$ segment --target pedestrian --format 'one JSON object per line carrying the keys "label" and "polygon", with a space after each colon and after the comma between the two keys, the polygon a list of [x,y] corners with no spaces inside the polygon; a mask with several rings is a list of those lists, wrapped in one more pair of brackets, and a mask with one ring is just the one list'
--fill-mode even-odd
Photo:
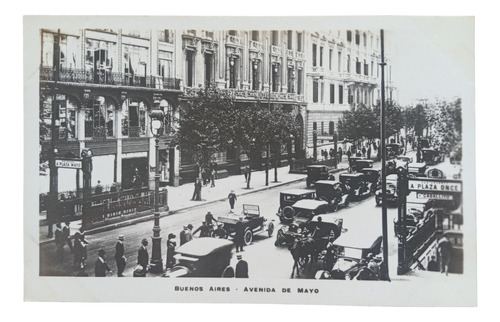
{"label": "pedestrian", "polygon": [[61,192],[59,200],[62,201],[63,201],[67,200],[66,196],[63,192],[62,194]]}
{"label": "pedestrian", "polygon": [[251,178],[251,174],[252,172],[250,167],[248,165],[247,168],[247,187],[251,186],[250,185]]}
{"label": "pedestrian", "polygon": [[238,263],[237,261],[235,272],[235,277],[238,278],[249,278],[248,269],[248,263],[244,260],[242,259],[242,255],[237,255]]}
{"label": "pedestrian", "polygon": [[349,148],[346,153],[347,157],[348,157],[348,161],[350,162],[351,154],[351,152]]}
{"label": "pedestrian", "polygon": [[137,263],[141,268],[138,270],[136,266],[136,271],[134,271],[134,276],[136,277],[140,277],[138,276],[144,277],[148,271],[149,267],[149,254],[147,248],[148,244],[148,240],[144,238],[145,239],[142,239],[141,245],[138,251]]}
{"label": "pedestrian", "polygon": [[210,228],[206,221],[204,221],[200,227],[195,230],[192,234],[194,236],[199,230],[200,234],[199,237],[210,237]]}
{"label": "pedestrian", "polygon": [[248,166],[244,168],[243,171],[244,176],[245,180],[245,183],[249,182],[248,181]]}
{"label": "pedestrian", "polygon": [[56,229],[54,233],[54,239],[56,246],[56,254],[58,261],[62,261],[63,259],[63,253],[64,249],[65,241],[62,230],[61,229],[61,225],[62,224],[58,223],[56,225]]}
{"label": "pedestrian", "polygon": [[118,237],[118,241],[115,246],[115,259],[117,267],[117,276],[120,277],[124,277],[123,273],[126,265],[126,260],[127,260],[124,254],[124,243],[123,245],[124,239],[124,235],[119,235]]}
{"label": "pedestrian", "polygon": [[431,258],[428,263],[427,266],[427,270],[430,271],[435,271],[435,272],[439,271],[439,266],[435,256],[431,256]]}
{"label": "pedestrian", "polygon": [[73,247],[71,239],[70,228],[70,224],[69,222],[65,222],[65,226],[62,229],[63,236],[64,240],[68,246],[70,250],[70,253],[73,253]]}
{"label": "pedestrian", "polygon": [[341,147],[339,147],[338,150],[338,162],[339,164],[342,160],[343,151]]}
{"label": "pedestrian", "polygon": [[244,242],[245,226],[242,220],[244,219],[240,218],[239,219],[235,224],[235,235],[234,242],[236,246],[236,252],[242,251],[243,252],[244,251],[243,246],[244,246]]}
{"label": "pedestrian", "polygon": [[176,263],[175,256],[174,258],[175,252],[176,243],[175,238],[176,238],[175,234],[171,233],[168,235],[167,244],[167,248],[166,265],[166,269],[173,268]]}
{"label": "pedestrian", "polygon": [[95,276],[98,277],[106,277],[106,272],[107,272],[111,273],[112,272],[105,260],[105,250],[101,248],[98,252],[98,257],[95,263]]}
{"label": "pedestrian", "polygon": [[102,181],[98,180],[98,183],[96,187],[95,188],[95,194],[102,194],[103,190],[103,188],[101,184],[101,182]]}
{"label": "pedestrian", "polygon": [[333,148],[330,148],[329,155],[330,155],[330,159],[333,159],[335,156],[335,152]]}
{"label": "pedestrian", "polygon": [[354,278],[356,280],[375,280],[375,274],[372,270],[367,267],[367,263],[365,259],[361,259],[360,264],[360,268],[357,274]]}
{"label": "pedestrian", "polygon": [[440,256],[441,266],[441,273],[445,273],[448,276],[449,266],[451,259],[452,245],[449,239],[445,236],[438,241],[438,252]]}
{"label": "pedestrian", "polygon": [[76,196],[74,192],[72,191],[70,191],[69,194],[68,199],[72,199],[76,198]]}
{"label": "pedestrian", "polygon": [[202,183],[200,179],[196,177],[194,185],[195,186],[192,199],[190,200],[197,201],[201,201],[201,195]]}
{"label": "pedestrian", "polygon": [[210,173],[211,187],[215,187],[215,171],[213,168]]}
{"label": "pedestrian", "polygon": [[73,247],[74,263],[75,266],[86,266],[87,252],[87,248],[88,242],[85,238],[85,232],[82,226],[73,236],[74,243]]}
{"label": "pedestrian", "polygon": [[366,153],[366,149],[363,145],[361,152],[362,152],[362,156],[365,157]]}
{"label": "pedestrian", "polygon": [[371,147],[369,144],[367,151],[367,158],[370,159],[371,157]]}
{"label": "pedestrian", "polygon": [[332,236],[330,236],[326,247],[325,262],[324,262],[325,267],[323,268],[329,272],[332,270],[335,262],[336,256],[336,247],[334,246],[334,242],[335,238]]}
{"label": "pedestrian", "polygon": [[228,198],[230,206],[230,212],[233,213],[235,201],[237,200],[237,197],[233,190],[231,190],[230,195],[229,193]]}
{"label": "pedestrian", "polygon": [[379,266],[374,257],[372,253],[369,253],[367,256],[368,263],[367,266],[375,275],[375,277],[374,278],[378,280],[380,277],[380,270]]}
{"label": "pedestrian", "polygon": [[186,243],[192,240],[193,238],[192,232],[193,226],[190,224],[186,225],[188,226],[183,226],[183,230],[180,233],[180,244],[181,246]]}

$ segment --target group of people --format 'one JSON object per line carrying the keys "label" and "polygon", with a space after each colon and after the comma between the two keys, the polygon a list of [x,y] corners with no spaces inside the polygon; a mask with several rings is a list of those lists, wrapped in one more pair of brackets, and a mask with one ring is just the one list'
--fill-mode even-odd
{"label": "group of people", "polygon": [[337,152],[332,148],[328,149],[330,150],[324,149],[322,149],[321,152],[320,152],[323,159],[324,160],[337,158],[337,162],[340,163],[342,159],[342,152],[343,152],[341,147],[339,147]]}
{"label": "group of people", "polygon": [[54,234],[54,239],[56,246],[56,256],[59,261],[63,261],[64,257],[64,249],[67,244],[70,251],[73,255],[73,266],[81,268],[86,267],[87,253],[87,248],[88,242],[85,237],[85,232],[82,226],[76,232],[72,236],[71,233],[70,222],[66,222],[63,228],[60,222],[56,224],[56,228]]}

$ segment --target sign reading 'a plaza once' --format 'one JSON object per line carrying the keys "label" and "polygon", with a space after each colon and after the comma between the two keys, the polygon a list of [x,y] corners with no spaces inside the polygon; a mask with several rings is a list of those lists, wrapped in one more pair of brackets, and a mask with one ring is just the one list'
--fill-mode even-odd
{"label": "sign reading 'a plaza once'", "polygon": [[78,160],[72,160],[56,159],[55,162],[55,166],[59,168],[82,169],[82,161]]}
{"label": "sign reading 'a plaza once'", "polygon": [[411,191],[437,192],[449,193],[453,193],[462,192],[462,181],[439,180],[419,179],[412,179],[414,178],[408,180],[408,189]]}

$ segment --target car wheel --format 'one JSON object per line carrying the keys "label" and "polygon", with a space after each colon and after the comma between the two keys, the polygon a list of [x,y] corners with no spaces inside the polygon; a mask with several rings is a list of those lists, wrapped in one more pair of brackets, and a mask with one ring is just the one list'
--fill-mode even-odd
{"label": "car wheel", "polygon": [[244,242],[245,245],[248,246],[252,243],[253,237],[253,233],[250,228],[247,228],[245,231],[243,238]]}
{"label": "car wheel", "polygon": [[270,238],[273,234],[274,230],[274,223],[272,222],[271,221],[268,225],[268,230],[267,228],[268,234],[268,235]]}
{"label": "car wheel", "polygon": [[295,212],[293,208],[289,206],[288,206],[283,209],[283,215],[282,217],[284,218],[283,221],[292,220],[294,215],[295,215]]}

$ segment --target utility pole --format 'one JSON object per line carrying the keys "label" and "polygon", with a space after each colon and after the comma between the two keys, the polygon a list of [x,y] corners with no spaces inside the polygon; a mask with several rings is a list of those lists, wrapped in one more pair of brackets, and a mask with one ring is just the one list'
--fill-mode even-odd
{"label": "utility pole", "polygon": [[[270,35],[269,40],[269,49],[268,80],[268,110],[270,113],[271,109],[270,103],[271,89],[271,83],[272,61],[272,44],[271,40],[272,35]],[[270,148],[270,144],[268,141],[266,148],[266,153],[265,172],[266,176],[265,185],[268,186],[269,184],[269,160]],[[268,135],[270,135],[269,132]],[[269,141],[269,136],[268,139]]]}
{"label": "utility pole", "polygon": [[381,90],[381,112],[380,116],[381,120],[381,144],[382,168],[381,172],[382,178],[382,222],[383,244],[383,258],[385,269],[386,276],[382,277],[389,281],[390,281],[389,273],[388,252],[387,218],[386,177],[386,171],[385,166],[386,162],[385,121],[385,90],[384,69],[385,65],[384,58],[384,33],[383,29],[380,30],[381,40]]}

